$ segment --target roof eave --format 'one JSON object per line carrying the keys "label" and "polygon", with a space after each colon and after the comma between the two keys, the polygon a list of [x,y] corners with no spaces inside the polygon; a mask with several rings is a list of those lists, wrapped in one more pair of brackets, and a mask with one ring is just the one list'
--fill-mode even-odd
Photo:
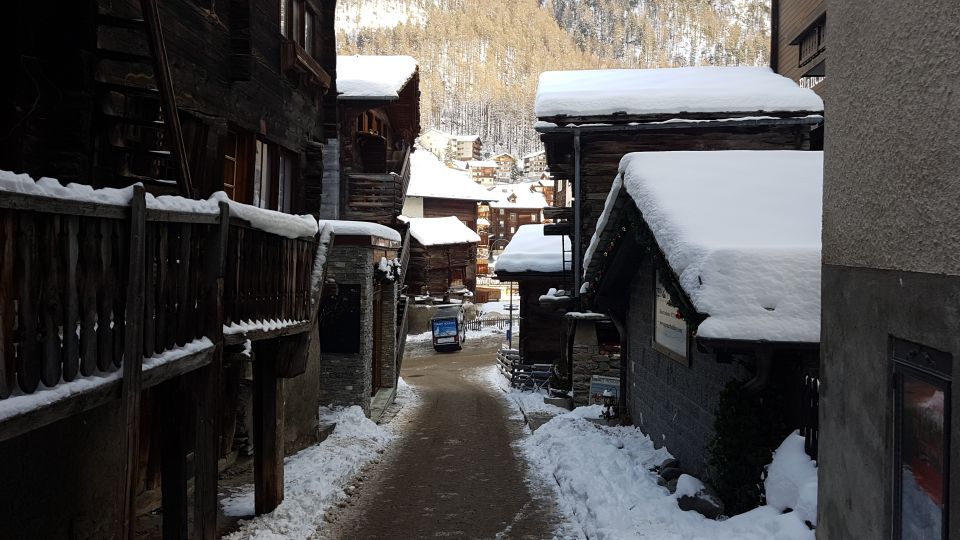
{"label": "roof eave", "polygon": [[[544,120],[556,125],[550,126],[535,126],[535,131],[541,134],[596,133],[645,131],[671,129],[686,129],[699,127],[730,126],[745,127],[762,126],[797,125],[808,125],[812,126],[823,123],[824,119],[821,112],[804,112],[805,116],[781,118],[750,119],[738,120],[734,115],[728,119],[707,119],[665,123],[661,121],[651,122],[636,122],[624,123],[621,117],[610,117],[611,124],[607,125],[559,125],[555,118]],[[760,115],[765,113],[756,113]]]}

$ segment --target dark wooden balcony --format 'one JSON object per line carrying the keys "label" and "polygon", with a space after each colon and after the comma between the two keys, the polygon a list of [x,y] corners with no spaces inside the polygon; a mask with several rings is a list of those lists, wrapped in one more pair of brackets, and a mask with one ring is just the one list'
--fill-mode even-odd
{"label": "dark wooden balcony", "polygon": [[387,151],[386,168],[389,172],[379,173],[364,172],[360,173],[346,173],[345,178],[346,182],[344,210],[341,217],[346,220],[352,220],[374,222],[386,225],[392,225],[401,212],[410,178],[410,148],[400,151]]}

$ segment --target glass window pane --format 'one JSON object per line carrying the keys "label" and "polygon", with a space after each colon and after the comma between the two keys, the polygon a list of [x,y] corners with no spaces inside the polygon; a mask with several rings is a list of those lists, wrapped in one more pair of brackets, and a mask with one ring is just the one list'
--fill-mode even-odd
{"label": "glass window pane", "polygon": [[904,370],[902,374],[901,393],[900,443],[901,519],[901,538],[905,540],[922,539],[939,539],[943,537],[945,489],[945,463],[944,432],[945,394],[942,389]]}
{"label": "glass window pane", "polygon": [[314,46],[314,31],[315,15],[309,10],[307,9],[305,19],[305,31],[304,48],[311,57],[315,55]]}

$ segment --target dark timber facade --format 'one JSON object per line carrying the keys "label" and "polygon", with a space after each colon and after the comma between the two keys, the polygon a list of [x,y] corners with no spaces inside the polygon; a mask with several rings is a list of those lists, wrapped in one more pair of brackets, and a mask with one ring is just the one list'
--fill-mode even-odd
{"label": "dark timber facade", "polygon": [[[129,201],[107,204],[7,193],[0,196],[0,372],[0,455],[4,459],[1,537],[74,538],[130,538],[138,535],[136,513],[161,509],[164,538],[217,537],[219,467],[236,459],[239,435],[253,439],[257,514],[272,511],[283,499],[283,456],[317,439],[318,369],[317,311],[323,272],[314,233],[291,238],[255,227],[222,201],[216,214],[151,209],[146,193],[204,199],[220,190],[237,202],[290,213],[316,213],[322,196],[323,142],[336,135],[334,1],[330,0],[83,0],[64,2],[14,0],[5,6],[0,64],[6,75],[0,98],[0,169],[104,188],[125,188],[140,182]],[[12,413],[6,403],[36,393],[43,404]],[[246,426],[237,421],[243,387],[252,388]],[[62,385],[88,385],[62,399],[42,400]]]}

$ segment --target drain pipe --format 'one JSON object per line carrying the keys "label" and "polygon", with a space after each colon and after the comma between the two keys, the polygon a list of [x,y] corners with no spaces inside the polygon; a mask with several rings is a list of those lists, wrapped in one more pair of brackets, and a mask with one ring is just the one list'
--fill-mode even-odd
{"label": "drain pipe", "polygon": [[574,212],[573,263],[572,267],[573,273],[573,295],[577,300],[578,309],[583,308],[580,304],[580,293],[582,277],[582,240],[581,236],[582,228],[582,215],[581,217],[582,203],[581,160],[581,150],[580,129],[575,127],[574,132]]}

